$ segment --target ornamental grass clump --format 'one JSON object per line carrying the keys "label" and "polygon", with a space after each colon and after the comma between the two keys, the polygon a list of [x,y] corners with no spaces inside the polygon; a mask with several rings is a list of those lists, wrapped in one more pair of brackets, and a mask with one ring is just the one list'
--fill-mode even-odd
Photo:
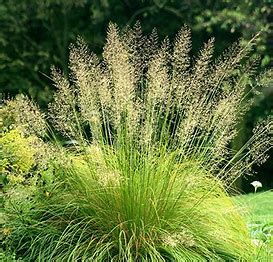
{"label": "ornamental grass clump", "polygon": [[[214,39],[208,41],[194,60],[190,57],[191,47],[190,31],[186,26],[181,29],[172,45],[167,38],[159,43],[155,30],[148,37],[142,34],[139,24],[121,31],[114,24],[110,24],[102,58],[97,57],[80,38],[70,49],[70,76],[68,80],[58,69],[52,68],[52,77],[57,89],[46,118],[50,123],[50,129],[72,141],[67,149],[56,144],[54,167],[54,182],[47,193],[34,196],[31,208],[23,218],[16,210],[10,200],[6,201],[7,228],[12,229],[6,241],[13,249],[29,259],[40,261],[232,261],[259,261],[259,256],[266,254],[262,246],[256,246],[252,243],[244,221],[228,195],[228,191],[238,177],[249,173],[253,164],[265,162],[267,150],[273,145],[269,135],[273,126],[270,118],[257,125],[250,140],[234,153],[230,148],[230,143],[236,135],[236,125],[251,105],[252,98],[264,86],[268,84],[272,71],[266,71],[257,78],[253,69],[257,63],[257,58],[249,55],[255,43],[255,37],[246,45],[241,42],[236,43],[217,59],[213,59]],[[22,132],[35,134],[40,137],[46,136],[44,115],[30,102],[25,102],[25,108],[30,107],[31,112],[22,114],[22,110],[16,111],[18,121],[22,122]],[[27,115],[35,111],[36,118]],[[20,106],[25,98],[18,98]]]}

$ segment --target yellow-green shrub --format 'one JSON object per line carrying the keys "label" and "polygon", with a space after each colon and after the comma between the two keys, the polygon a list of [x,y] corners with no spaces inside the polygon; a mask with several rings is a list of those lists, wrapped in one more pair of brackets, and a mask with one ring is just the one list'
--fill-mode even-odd
{"label": "yellow-green shrub", "polygon": [[31,144],[35,137],[24,137],[17,128],[13,130],[11,130],[0,137],[1,158],[0,161],[0,173],[3,175],[7,175],[8,180],[12,183],[19,183],[24,181],[24,174],[27,174],[35,164],[35,155],[37,151]]}

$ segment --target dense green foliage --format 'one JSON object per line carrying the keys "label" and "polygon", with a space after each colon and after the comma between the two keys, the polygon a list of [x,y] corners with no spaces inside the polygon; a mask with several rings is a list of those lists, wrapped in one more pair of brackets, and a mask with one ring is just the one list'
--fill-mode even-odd
{"label": "dense green foliage", "polygon": [[230,1],[226,0],[216,1],[200,1],[196,0],[186,1],[164,1],[160,0],[138,1],[118,1],[114,0],[96,1],[81,0],[73,1],[56,0],[26,1],[9,0],[0,2],[0,22],[2,29],[0,35],[1,56],[0,63],[1,72],[0,79],[0,88],[7,94],[13,94],[22,91],[29,94],[41,103],[49,102],[51,94],[50,90],[51,86],[45,75],[49,75],[49,68],[52,64],[58,65],[67,73],[68,46],[79,34],[90,43],[93,50],[100,54],[105,36],[105,30],[110,20],[121,26],[132,25],[138,19],[142,21],[144,32],[149,32],[155,27],[159,30],[160,36],[173,36],[184,23],[188,25],[193,29],[194,50],[200,49],[200,44],[211,35],[215,36],[217,40],[216,50],[218,54],[240,36],[248,41],[254,33],[264,30],[259,41],[257,52],[262,55],[264,67],[270,63],[272,51],[268,42],[272,34],[270,27],[270,1]]}
{"label": "dense green foliage", "polygon": [[[246,218],[248,225],[249,230],[251,233],[252,238],[255,242],[260,244],[264,242],[269,245],[273,253],[273,211],[271,207],[273,206],[273,199],[272,192],[268,191],[269,192],[262,193],[252,194],[235,197],[234,200],[238,207],[240,211]],[[11,254],[0,249],[0,257],[1,261],[5,262],[16,261],[16,256]],[[1,218],[0,216],[0,221],[2,221]],[[8,233],[8,231],[5,232]],[[270,258],[267,259],[270,260]]]}

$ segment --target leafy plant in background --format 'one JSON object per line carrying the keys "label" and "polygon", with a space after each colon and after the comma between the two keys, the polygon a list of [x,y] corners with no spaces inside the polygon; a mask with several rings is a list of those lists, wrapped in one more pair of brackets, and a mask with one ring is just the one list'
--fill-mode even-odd
{"label": "leafy plant in background", "polygon": [[[52,260],[71,261],[80,260],[103,261],[181,261],[232,260],[258,261],[268,255],[262,246],[256,247],[252,242],[244,222],[227,193],[233,182],[240,176],[249,172],[253,164],[265,160],[267,151],[272,145],[268,132],[272,123],[270,118],[256,126],[250,140],[235,153],[229,148],[229,144],[236,135],[236,125],[251,105],[250,93],[258,93],[256,87],[266,86],[273,71],[266,71],[249,90],[248,82],[254,75],[253,67],[257,59],[247,59],[256,39],[251,40],[248,45],[238,42],[217,59],[213,60],[214,39],[209,39],[194,61],[190,56],[191,45],[190,32],[187,27],[182,27],[172,46],[167,39],[160,43],[155,31],[149,36],[143,36],[139,23],[120,32],[116,25],[110,24],[102,60],[91,52],[81,39],[70,47],[69,68],[72,76],[69,80],[57,69],[52,69],[52,78],[58,90],[54,95],[54,100],[49,106],[48,117],[55,130],[75,143],[68,149],[56,145],[54,153],[55,160],[48,172],[54,178],[46,192],[37,191],[25,197],[6,198],[4,207],[6,220],[4,227],[10,229],[4,243],[12,251],[30,260]],[[22,134],[32,133],[41,138],[47,135],[45,118],[33,103],[22,97],[15,102],[15,118],[20,124]]]}
{"label": "leafy plant in background", "polygon": [[[8,102],[4,107],[0,108],[0,113],[1,121],[0,126],[1,130],[0,135],[0,143],[1,157],[0,164],[1,182],[4,183],[4,180],[9,180],[10,183],[14,182],[15,184],[24,182],[29,173],[33,172],[33,167],[36,167],[38,163],[43,161],[40,152],[42,143],[31,131],[26,137],[22,132],[22,128],[19,123],[20,119],[16,118],[16,111],[19,110],[21,115],[25,113],[22,103],[26,103],[22,98],[20,103],[20,98]],[[31,121],[31,119],[39,117],[33,110],[29,118],[23,118],[27,121]],[[31,104],[28,104],[28,111],[31,107]],[[34,129],[37,130],[37,126],[33,126]],[[36,122],[41,126],[43,123]]]}
{"label": "leafy plant in background", "polygon": [[[15,101],[8,101],[5,105],[0,108],[0,195],[0,229],[1,235],[0,240],[0,261],[12,261],[22,261],[17,254],[12,251],[4,244],[4,240],[11,232],[11,228],[4,225],[9,217],[4,215],[9,202],[16,211],[20,219],[26,212],[30,210],[34,195],[43,194],[47,192],[47,188],[50,183],[51,175],[48,171],[48,165],[50,157],[49,148],[45,148],[45,144],[36,136],[32,132],[28,133],[26,128],[19,124],[20,119],[16,118],[16,111],[19,110],[23,113],[22,103],[24,100],[18,97]],[[38,116],[32,111],[29,120],[33,117],[35,118]],[[31,104],[27,103],[29,111]]]}

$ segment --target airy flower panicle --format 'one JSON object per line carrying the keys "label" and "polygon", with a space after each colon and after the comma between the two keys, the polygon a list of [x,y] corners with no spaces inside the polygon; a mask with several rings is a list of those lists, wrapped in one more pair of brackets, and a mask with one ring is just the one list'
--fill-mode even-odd
{"label": "airy flower panicle", "polygon": [[[58,90],[49,108],[49,117],[57,130],[69,137],[80,140],[91,139],[92,143],[105,143],[117,146],[129,141],[141,150],[154,149],[160,145],[180,152],[180,162],[184,159],[195,159],[219,176],[229,177],[231,180],[248,171],[255,162],[263,162],[266,158],[266,153],[272,146],[272,127],[272,118],[257,125],[252,138],[235,153],[231,151],[229,145],[237,133],[236,125],[247,111],[253,101],[249,97],[250,93],[254,94],[269,84],[272,71],[268,71],[255,79],[255,69],[258,58],[251,58],[242,64],[242,59],[247,57],[255,43],[255,37],[245,46],[241,40],[226,51],[220,58],[213,61],[214,39],[210,39],[201,50],[196,59],[190,57],[191,44],[189,27],[183,26],[172,45],[167,38],[160,43],[155,29],[150,36],[143,36],[139,22],[132,28],[128,27],[121,32],[116,24],[110,23],[102,59],[91,52],[80,37],[75,45],[71,45],[69,65],[71,72],[69,79],[56,69],[52,69],[52,77]],[[40,133],[45,131],[44,116],[31,102],[24,100],[24,104],[18,101],[18,110],[20,117],[24,116],[24,122],[32,123],[32,128]]]}

